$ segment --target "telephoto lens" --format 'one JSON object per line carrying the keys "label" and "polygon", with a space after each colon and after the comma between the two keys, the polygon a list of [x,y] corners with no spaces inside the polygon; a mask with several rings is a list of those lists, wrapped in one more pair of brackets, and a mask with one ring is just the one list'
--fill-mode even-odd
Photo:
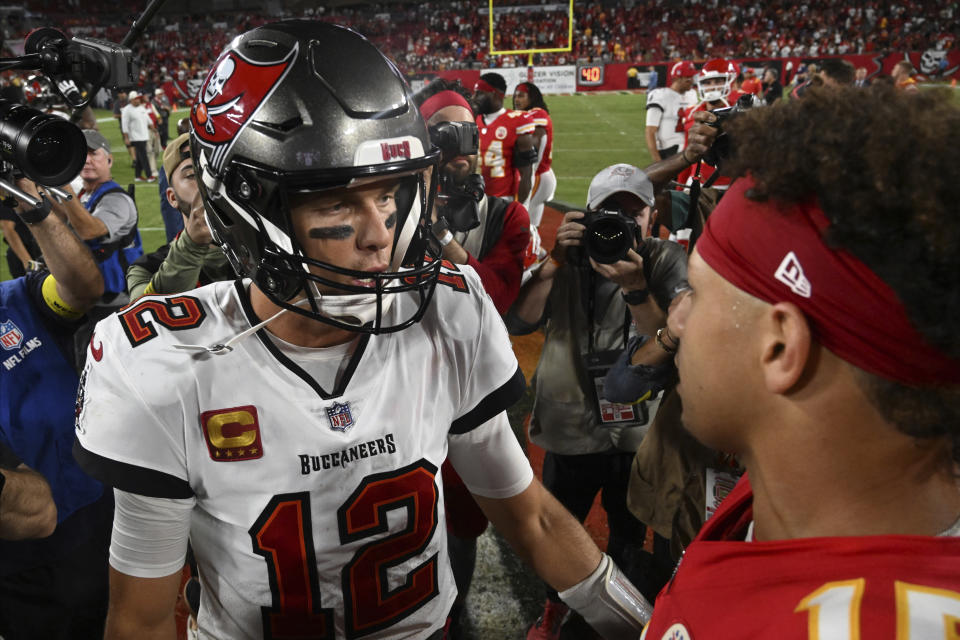
{"label": "telephoto lens", "polygon": [[87,151],[85,139],[80,129],[69,121],[8,100],[0,100],[0,158],[14,165],[29,179],[43,186],[60,186],[69,182],[79,174],[86,160]]}
{"label": "telephoto lens", "polygon": [[628,251],[633,247],[636,227],[635,221],[622,215],[618,211],[600,210],[592,213],[588,213],[584,221],[586,228],[583,238],[583,242],[587,255],[602,264],[611,264],[626,258]]}

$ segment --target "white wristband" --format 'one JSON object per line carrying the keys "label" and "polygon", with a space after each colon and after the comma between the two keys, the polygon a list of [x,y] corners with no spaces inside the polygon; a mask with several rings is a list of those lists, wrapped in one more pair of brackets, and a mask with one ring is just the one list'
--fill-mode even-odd
{"label": "white wristband", "polygon": [[446,230],[443,236],[438,239],[439,243],[443,246],[447,246],[454,238],[452,231]]}
{"label": "white wristband", "polygon": [[608,555],[604,554],[598,568],[581,582],[560,593],[560,598],[569,606],[575,610],[604,638],[637,638],[652,615],[653,608],[623,574]]}

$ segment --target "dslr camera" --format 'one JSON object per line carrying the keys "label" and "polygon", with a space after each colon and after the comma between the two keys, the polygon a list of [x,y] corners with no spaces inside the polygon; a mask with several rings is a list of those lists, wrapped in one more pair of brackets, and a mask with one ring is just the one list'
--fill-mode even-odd
{"label": "dslr camera", "polygon": [[595,211],[588,211],[581,221],[586,227],[582,241],[583,250],[587,256],[602,264],[610,264],[626,259],[628,251],[634,247],[635,243],[639,246],[640,233],[634,218],[614,209],[600,209]]}
{"label": "dslr camera", "polygon": [[429,135],[431,142],[441,150],[441,165],[457,157],[478,154],[479,144],[479,132],[476,124],[469,122],[439,122],[429,127]]}

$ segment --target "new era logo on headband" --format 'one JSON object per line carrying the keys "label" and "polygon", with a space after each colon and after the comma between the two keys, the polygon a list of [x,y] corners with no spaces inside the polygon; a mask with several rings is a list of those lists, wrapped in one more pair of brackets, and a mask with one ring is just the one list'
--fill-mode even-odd
{"label": "new era logo on headband", "polygon": [[790,251],[782,260],[774,275],[776,279],[785,284],[796,294],[806,298],[810,298],[812,294],[811,284],[805,275],[802,267],[794,252]]}

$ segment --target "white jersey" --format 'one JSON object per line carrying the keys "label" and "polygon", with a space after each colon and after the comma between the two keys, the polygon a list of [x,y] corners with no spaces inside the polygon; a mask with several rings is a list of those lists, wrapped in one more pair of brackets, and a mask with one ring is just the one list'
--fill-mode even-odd
{"label": "white jersey", "polygon": [[690,102],[689,93],[681,94],[669,87],[662,87],[654,90],[648,95],[646,107],[646,127],[657,126],[657,150],[667,149],[676,145],[678,152],[682,151],[685,145],[685,139],[683,111],[696,102]]}
{"label": "white jersey", "polygon": [[[210,345],[223,342],[257,323],[243,284],[222,281],[181,295],[148,297],[96,325],[80,394],[76,455],[89,473],[124,491],[163,498],[195,498],[189,537],[198,561],[203,592],[200,617],[201,638],[425,638],[442,628],[456,593],[447,555],[442,491],[437,472],[447,455],[448,439],[475,437],[475,428],[509,407],[523,392],[525,385],[503,324],[474,270],[446,265],[431,304],[422,321],[400,332],[362,338],[336,389],[325,390],[280,351],[264,330],[237,343],[230,353],[210,354],[175,349],[176,344]],[[524,468],[508,479],[490,478],[490,490],[504,497],[521,492],[533,476],[523,459]],[[390,315],[409,318],[411,297],[394,301]]]}

